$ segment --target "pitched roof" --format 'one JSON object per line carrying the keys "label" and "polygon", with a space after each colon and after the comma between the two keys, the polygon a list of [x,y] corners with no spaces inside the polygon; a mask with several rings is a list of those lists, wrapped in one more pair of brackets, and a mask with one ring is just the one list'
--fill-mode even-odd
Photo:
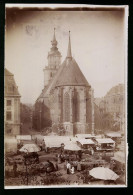
{"label": "pitched roof", "polygon": [[83,138],[78,141],[83,145],[94,144],[94,142],[90,139],[83,139]]}
{"label": "pitched roof", "polygon": [[69,36],[68,45],[67,56],[64,62],[64,65],[62,71],[60,73],[58,78],[56,82],[56,87],[59,86],[91,86],[88,83],[88,82],[84,76],[75,60],[72,56],[71,47],[70,30],[69,32]]}
{"label": "pitched roof", "polygon": [[14,76],[10,71],[5,68],[5,76]]}
{"label": "pitched roof", "polygon": [[96,139],[97,142],[100,143],[115,143],[115,141],[114,141],[110,138],[104,138],[100,139]]}
{"label": "pitched roof", "polygon": [[16,84],[14,79],[14,75],[9,71],[5,68],[5,73],[4,71],[5,76],[5,80],[4,87],[5,87],[4,94],[6,96],[19,96],[20,98],[20,96],[17,85]]}
{"label": "pitched roof", "polygon": [[74,58],[69,59],[67,58],[66,57],[64,64],[65,64],[56,82],[56,86],[90,86],[88,82],[81,71],[78,65],[74,59]]}

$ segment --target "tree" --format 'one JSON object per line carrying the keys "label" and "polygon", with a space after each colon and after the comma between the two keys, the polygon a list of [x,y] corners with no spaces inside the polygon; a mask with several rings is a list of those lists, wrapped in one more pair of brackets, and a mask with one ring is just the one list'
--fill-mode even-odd
{"label": "tree", "polygon": [[20,107],[20,119],[22,123],[29,123],[31,120],[32,108],[25,104],[22,104],[21,102]]}

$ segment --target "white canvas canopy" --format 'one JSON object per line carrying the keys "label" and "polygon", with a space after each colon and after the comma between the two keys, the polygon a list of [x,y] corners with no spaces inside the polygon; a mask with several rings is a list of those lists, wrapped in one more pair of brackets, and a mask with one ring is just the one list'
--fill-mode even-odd
{"label": "white canvas canopy", "polygon": [[42,135],[38,134],[34,135],[32,135],[32,140],[35,140],[33,141],[37,140],[37,144],[38,143],[42,142],[44,137]]}
{"label": "white canvas canopy", "polygon": [[71,142],[71,143],[66,144],[64,148],[65,150],[78,151],[82,149],[75,143]]}
{"label": "white canvas canopy", "polygon": [[116,142],[110,138],[102,138],[100,139],[96,139],[96,141],[100,144],[108,143],[112,143],[112,144]]}
{"label": "white canvas canopy", "polygon": [[56,147],[54,148],[58,147],[56,148],[61,147],[61,144],[64,143],[65,145],[70,143],[70,138],[69,137],[61,136],[44,136],[44,140],[47,148],[48,147],[51,148]]}
{"label": "white canvas canopy", "polygon": [[39,152],[40,150],[40,148],[35,144],[26,144],[18,151],[23,152]]}
{"label": "white canvas canopy", "polygon": [[106,133],[106,136],[110,137],[111,139],[111,137],[114,138],[120,138],[121,137],[121,133],[117,132],[111,132],[113,133],[109,132],[111,133]]}
{"label": "white canvas canopy", "polygon": [[80,139],[78,142],[82,145],[93,145],[95,143],[90,139]]}
{"label": "white canvas canopy", "polygon": [[108,180],[115,180],[119,178],[119,176],[114,172],[110,169],[108,168],[101,167],[98,167],[94,168],[91,170],[89,172],[90,175],[97,179]]}
{"label": "white canvas canopy", "polygon": [[16,138],[18,140],[31,140],[31,135],[17,135]]}

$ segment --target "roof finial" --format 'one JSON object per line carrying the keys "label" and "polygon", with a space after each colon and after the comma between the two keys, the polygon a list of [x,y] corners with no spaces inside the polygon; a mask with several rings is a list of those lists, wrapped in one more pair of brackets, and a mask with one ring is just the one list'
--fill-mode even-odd
{"label": "roof finial", "polygon": [[71,46],[70,33],[70,29],[69,32],[69,40],[68,45],[67,58],[72,58],[71,50]]}

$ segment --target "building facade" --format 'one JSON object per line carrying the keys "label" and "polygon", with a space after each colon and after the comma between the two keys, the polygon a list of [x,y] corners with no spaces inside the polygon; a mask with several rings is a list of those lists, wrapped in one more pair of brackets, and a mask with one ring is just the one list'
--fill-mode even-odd
{"label": "building facade", "polygon": [[36,128],[41,129],[47,125],[48,126],[51,124],[62,124],[65,130],[65,135],[73,135],[79,133],[94,133],[94,103],[93,90],[92,88],[84,76],[75,60],[72,56],[71,48],[70,31],[69,33],[69,37],[67,55],[63,63],[61,65],[61,55],[57,48],[57,43],[54,31],[54,36],[52,42],[52,46],[51,50],[48,54],[48,66],[45,67],[44,72],[44,88],[41,94],[36,101],[35,106],[34,118],[36,122]]}
{"label": "building facade", "polygon": [[99,108],[99,110],[101,114],[101,116],[103,115],[105,120],[105,115],[108,114],[110,115],[110,118],[104,122],[105,125],[106,121],[108,123],[112,123],[112,125],[123,132],[125,128],[125,88],[124,84],[119,84],[111,88],[103,98],[101,98],[101,102],[99,98],[94,100],[96,101],[95,102]]}
{"label": "building facade", "polygon": [[5,74],[4,97],[4,116],[5,134],[8,135],[15,135],[20,134],[20,97],[21,97],[19,93],[18,88],[16,84],[14,79],[14,75],[6,69],[4,74]]}
{"label": "building facade", "polygon": [[112,87],[108,92],[104,98],[102,102],[100,102],[100,108],[103,109],[105,109],[103,110],[112,114],[115,114],[120,113],[120,114],[124,113],[125,103],[125,91],[124,84],[119,84],[119,85]]}

